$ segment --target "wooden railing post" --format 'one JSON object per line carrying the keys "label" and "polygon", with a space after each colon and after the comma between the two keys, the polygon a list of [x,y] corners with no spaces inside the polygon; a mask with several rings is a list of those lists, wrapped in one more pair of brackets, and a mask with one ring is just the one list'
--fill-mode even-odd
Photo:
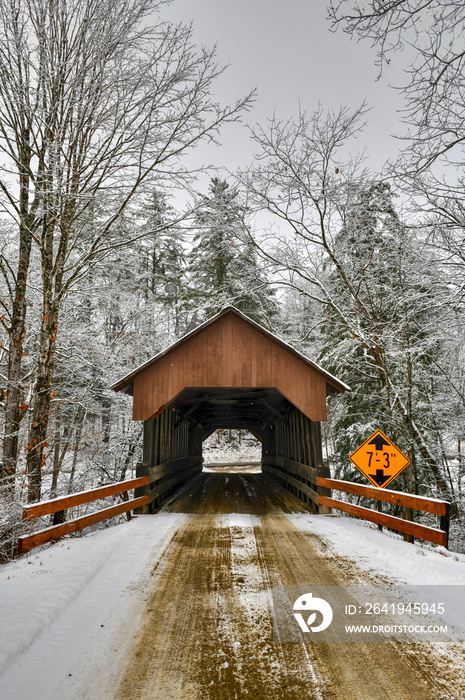
{"label": "wooden railing post", "polygon": [[448,502],[446,502],[446,509],[445,514],[440,517],[440,529],[446,533],[446,542],[445,546],[448,550],[449,540],[450,518],[451,504]]}
{"label": "wooden railing post", "polygon": [[[319,463],[317,467],[317,477],[331,479],[331,475],[329,466],[323,463]],[[318,484],[318,478],[317,479],[317,490],[318,494],[324,497],[331,498],[332,492],[330,488],[324,487]],[[318,514],[331,514],[332,510],[330,506],[325,505],[320,502],[318,506]]]}
{"label": "wooden railing post", "polygon": [[[378,500],[377,503],[377,510],[379,513],[383,513],[382,502]],[[379,523],[378,524],[378,530],[381,531],[383,530],[383,525]]]}
{"label": "wooden railing post", "polygon": [[[414,521],[413,514],[413,509],[404,507],[403,510],[403,518],[409,522],[413,522]],[[404,541],[411,543],[414,543],[414,539],[413,535],[408,534],[404,533],[403,536]]]}
{"label": "wooden railing post", "polygon": [[[408,491],[411,495],[414,491],[413,486],[413,473],[412,466],[413,456],[413,452],[410,448],[408,451],[408,457],[411,462],[407,465],[406,472],[408,488]],[[405,520],[412,522],[414,521],[413,512],[413,508],[403,507],[403,516]],[[404,533],[403,536],[404,541],[414,544],[414,538],[412,535]]]}
{"label": "wooden railing post", "polygon": [[[136,478],[148,476],[149,474],[148,464],[144,462],[140,462],[136,464]],[[148,495],[150,486],[147,483],[145,486],[139,487],[134,490],[134,498],[140,498],[144,496]],[[133,510],[135,514],[149,514],[149,504],[147,504]]]}
{"label": "wooden railing post", "polygon": [[56,525],[61,524],[65,522],[65,516],[66,518],[65,510],[54,512],[52,520],[52,525]]}

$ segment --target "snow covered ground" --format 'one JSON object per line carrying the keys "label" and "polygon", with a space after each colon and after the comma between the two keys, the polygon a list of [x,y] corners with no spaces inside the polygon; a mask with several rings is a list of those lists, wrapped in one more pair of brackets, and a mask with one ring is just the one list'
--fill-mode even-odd
{"label": "snow covered ground", "polygon": [[130,633],[131,624],[137,625],[137,612],[144,597],[144,582],[154,565],[159,560],[174,534],[190,516],[180,514],[162,514],[155,516],[137,517],[126,523],[77,539],[64,540],[54,545],[34,550],[23,557],[0,568],[0,700],[49,700],[64,676],[71,676],[78,660],[85,661],[86,649],[98,650],[100,639],[104,646],[109,635],[116,639],[114,627],[124,621],[124,631],[121,635],[121,643],[114,653],[124,653],[124,643]]}
{"label": "snow covered ground", "polygon": [[[218,436],[218,430],[203,442],[203,454],[205,464],[218,463],[233,464],[236,462],[242,464],[248,462],[254,463],[261,461],[261,443],[247,431],[242,431],[240,443],[238,436],[239,430],[228,431],[224,430]],[[228,442],[229,432],[232,432],[232,441]]]}
{"label": "snow covered ground", "polygon": [[440,546],[424,544],[417,541],[414,545],[403,541],[401,536],[388,531],[380,532],[376,525],[360,520],[337,515],[323,516],[304,514],[295,514],[287,516],[302,531],[317,534],[322,537],[336,554],[346,557],[356,563],[358,567],[377,575],[387,578],[394,582],[412,585],[465,585],[465,555],[453,553]]}
{"label": "snow covered ground", "polygon": [[[78,676],[90,658],[102,653],[102,666],[106,663],[105,655],[112,654],[112,664],[119,658],[123,660],[126,648],[137,629],[148,580],[174,535],[196,516],[174,513],[160,513],[154,516],[140,516],[129,522],[77,539],[70,539],[32,552],[16,561],[0,567],[0,700],[47,700],[60,697],[59,688],[65,677],[68,687],[74,675]],[[368,524],[344,517],[292,514],[287,516],[300,531],[320,536],[329,548],[329,556],[341,556],[354,562],[361,568],[394,583],[449,585],[465,585],[465,555],[456,555],[439,547],[413,546],[396,537],[373,528]],[[250,526],[251,516],[224,514],[224,527],[244,521]],[[453,620],[465,630],[464,611]]]}
{"label": "snow covered ground", "polygon": [[[303,514],[295,514],[286,516],[302,531],[311,534],[316,534],[323,539],[335,556],[347,558],[359,568],[369,572],[378,579],[394,584],[390,589],[392,596],[396,599],[396,588],[401,599],[406,591],[405,585],[409,586],[408,599],[411,603],[424,601],[424,586],[436,586],[433,597],[438,597],[437,602],[446,602],[446,611],[442,618],[455,640],[461,641],[465,639],[465,555],[451,552],[443,547],[417,542],[413,545],[404,541],[400,535],[387,531],[380,532],[376,525],[360,520],[346,517],[342,515],[318,516]],[[453,587],[448,597],[446,586]]]}

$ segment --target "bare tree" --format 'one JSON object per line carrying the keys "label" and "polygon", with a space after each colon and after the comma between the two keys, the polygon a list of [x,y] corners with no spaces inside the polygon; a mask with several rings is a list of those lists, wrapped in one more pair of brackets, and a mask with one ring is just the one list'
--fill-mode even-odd
{"label": "bare tree", "polygon": [[465,104],[463,98],[465,87],[465,51],[463,45],[463,34],[465,27],[465,7],[463,2],[446,0],[364,0],[357,2],[350,0],[333,0],[328,9],[333,28],[341,26],[346,33],[370,40],[377,51],[377,60],[381,70],[390,62],[395,52],[405,49],[409,62],[406,68],[406,84],[400,87],[406,99],[406,107],[402,118],[411,128],[407,136],[409,144],[408,161],[411,173],[429,171],[435,164],[454,163],[463,171],[465,134]]}
{"label": "bare tree", "polygon": [[[250,95],[225,108],[216,105],[210,95],[212,83],[222,70],[215,61],[214,51],[194,49],[190,27],[163,22],[159,15],[165,0],[0,0],[0,96],[1,206],[4,214],[16,223],[18,234],[18,258],[16,270],[8,270],[13,306],[5,305],[3,324],[9,339],[8,391],[5,409],[4,467],[10,474],[15,471],[22,400],[21,371],[22,345],[25,337],[26,293],[32,246],[38,251],[42,282],[41,326],[37,362],[37,375],[28,444],[29,501],[40,498],[43,446],[48,425],[57,334],[62,301],[93,264],[117,246],[125,245],[117,225],[120,216],[132,206],[137,217],[136,198],[145,187],[179,183],[189,175],[180,158],[202,140],[214,138],[223,122],[236,120],[249,103]],[[2,272],[10,263],[5,259]]]}
{"label": "bare tree", "polygon": [[405,134],[397,134],[405,143],[397,163],[392,164],[392,173],[408,190],[418,204],[417,211],[428,214],[432,243],[445,251],[443,258],[456,273],[459,293],[465,289],[463,253],[465,217],[465,54],[463,39],[465,28],[465,5],[462,1],[439,0],[364,0],[357,2],[350,0],[335,0],[328,6],[333,29],[340,27],[349,34],[371,41],[377,52],[377,59],[381,71],[392,59],[395,53],[405,48],[407,60],[405,85],[399,87],[405,97],[405,108],[399,115],[408,128]]}
{"label": "bare tree", "polygon": [[301,114],[296,121],[281,122],[275,117],[267,129],[256,128],[254,135],[259,148],[258,161],[241,177],[257,207],[269,211],[280,223],[274,242],[269,232],[263,241],[254,240],[264,258],[274,263],[276,271],[281,273],[281,283],[318,303],[326,312],[326,323],[338,327],[340,343],[345,344],[345,359],[355,356],[351,349],[357,347],[359,359],[357,370],[380,386],[379,396],[386,408],[386,422],[390,413],[395,414],[420,455],[439,492],[450,498],[450,490],[443,473],[441,461],[423,425],[416,420],[412,397],[416,370],[425,354],[430,351],[428,329],[423,324],[427,314],[441,305],[440,284],[409,285],[405,267],[421,263],[421,253],[412,258],[413,248],[407,246],[407,232],[391,207],[387,183],[375,183],[360,160],[348,156],[349,141],[361,130],[364,112],[363,108],[352,112],[342,109],[337,113],[324,114],[321,109],[311,116]]}
{"label": "bare tree", "polygon": [[[333,0],[328,11],[334,28],[342,27],[345,32],[370,41],[377,52],[377,58],[381,72],[402,48],[407,61],[405,86],[400,86],[405,98],[405,110],[399,114],[409,129],[402,136],[404,146],[400,156],[391,166],[391,173],[409,194],[416,220],[428,234],[429,253],[439,262],[441,274],[447,279],[451,290],[450,307],[455,311],[448,330],[449,356],[460,357],[463,344],[463,318],[465,291],[465,52],[463,40],[465,29],[465,4],[454,0],[389,0],[382,2],[375,0]],[[438,371],[448,378],[451,391],[449,406],[455,401],[462,406],[460,367],[456,362],[453,371],[446,356]],[[459,443],[463,432],[463,418],[457,427]]]}

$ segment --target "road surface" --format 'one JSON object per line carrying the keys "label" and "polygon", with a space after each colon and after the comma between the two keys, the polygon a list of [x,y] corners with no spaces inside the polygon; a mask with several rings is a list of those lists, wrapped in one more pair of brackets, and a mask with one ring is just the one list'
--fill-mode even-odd
{"label": "road surface", "polygon": [[303,506],[269,477],[259,474],[233,473],[202,473],[163,508],[164,512],[190,514],[184,523],[176,532],[160,561],[155,563],[145,590],[145,605],[136,625],[128,621],[126,651],[112,663],[110,653],[98,669],[90,665],[73,697],[92,700],[96,697],[115,700],[228,700],[247,698],[253,700],[381,700],[433,700],[464,697],[465,693],[445,682],[444,671],[435,667],[426,646],[388,643],[324,643],[320,642],[280,643],[274,639],[271,612],[271,590],[274,585],[374,583],[372,579],[345,559],[336,558],[319,537],[302,533],[286,517],[286,513],[304,511]]}

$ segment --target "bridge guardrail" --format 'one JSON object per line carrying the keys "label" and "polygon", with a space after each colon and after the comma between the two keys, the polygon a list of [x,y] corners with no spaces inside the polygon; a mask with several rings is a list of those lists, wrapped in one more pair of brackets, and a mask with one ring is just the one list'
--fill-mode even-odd
{"label": "bridge guardrail", "polygon": [[448,548],[450,517],[450,503],[446,501],[363,485],[348,481],[317,477],[318,486],[375,499],[379,502],[386,502],[402,506],[404,508],[422,511],[440,516],[440,530],[367,508],[319,495],[319,502],[323,505],[339,510],[389,528]]}
{"label": "bridge guardrail", "polygon": [[149,486],[149,476],[144,476],[138,478],[116,483],[90,490],[52,499],[23,507],[22,521],[28,521],[49,514],[55,514],[55,520],[56,524],[31,534],[18,537],[17,552],[18,556],[35,547],[50,541],[58,539],[66,535],[115,516],[142,506],[148,503],[148,494],[100,510],[93,513],[64,522],[58,522],[65,510],[80,505],[98,500],[108,496],[126,492],[135,488]]}

